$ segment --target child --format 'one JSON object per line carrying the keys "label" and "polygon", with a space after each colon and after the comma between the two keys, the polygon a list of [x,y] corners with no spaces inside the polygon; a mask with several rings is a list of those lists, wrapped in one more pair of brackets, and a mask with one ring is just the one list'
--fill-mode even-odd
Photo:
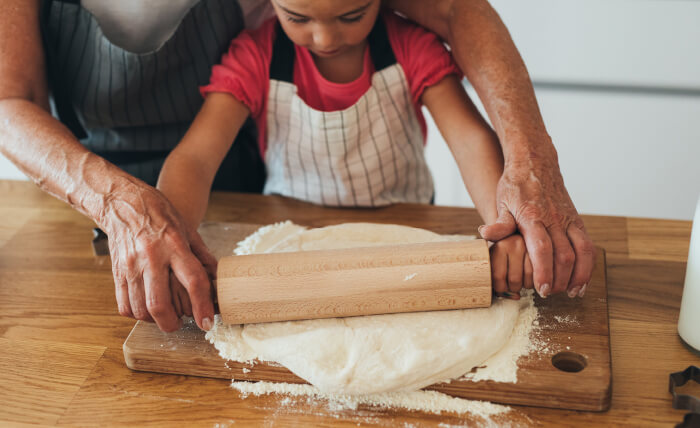
{"label": "child", "polygon": [[[425,124],[420,105],[427,106],[456,159],[463,178],[482,218],[488,223],[496,219],[496,187],[504,164],[496,136],[480,115],[461,86],[459,71],[437,37],[393,14],[380,13],[380,0],[271,0],[277,17],[266,22],[258,30],[242,32],[232,43],[221,64],[213,68],[210,84],[200,89],[206,100],[185,137],[165,161],[158,185],[193,230],[204,217],[213,178],[244,121],[250,114],[258,126],[260,151],[267,168],[266,194],[278,194],[322,205],[368,207],[399,203],[429,203],[433,197],[433,182],[424,157]],[[532,288],[532,271],[521,236],[512,236],[491,246],[494,289],[503,296],[517,298],[521,286]]]}

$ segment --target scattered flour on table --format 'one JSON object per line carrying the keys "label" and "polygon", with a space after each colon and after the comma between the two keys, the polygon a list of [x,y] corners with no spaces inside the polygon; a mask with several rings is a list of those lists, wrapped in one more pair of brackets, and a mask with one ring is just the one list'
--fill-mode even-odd
{"label": "scattered flour on table", "polygon": [[494,415],[510,412],[510,407],[483,401],[466,400],[453,397],[434,391],[391,392],[378,394],[360,395],[328,394],[320,391],[312,385],[269,382],[262,381],[258,382],[234,381],[230,385],[244,395],[265,395],[273,393],[291,396],[304,396],[327,400],[331,410],[356,410],[359,405],[364,405],[399,408],[410,410],[434,413],[448,412],[460,414],[469,413],[484,418],[488,418]]}
{"label": "scattered flour on table", "polygon": [[565,315],[563,316],[559,315],[555,315],[554,317],[555,321],[559,324],[574,325],[578,325],[579,323],[575,316],[573,315]]}

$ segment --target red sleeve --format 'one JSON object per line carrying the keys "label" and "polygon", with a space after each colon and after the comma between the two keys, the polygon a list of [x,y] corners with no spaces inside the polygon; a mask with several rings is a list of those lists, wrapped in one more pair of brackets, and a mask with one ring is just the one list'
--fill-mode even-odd
{"label": "red sleeve", "polygon": [[213,66],[209,85],[200,87],[200,93],[204,96],[212,92],[220,92],[229,93],[242,102],[250,109],[252,118],[257,118],[263,113],[269,85],[269,69],[272,52],[272,45],[274,40],[275,20],[271,18],[257,29],[252,31],[244,30],[232,41],[228,50],[222,57],[221,63]]}
{"label": "red sleeve", "polygon": [[439,37],[423,28],[392,13],[386,13],[384,17],[387,29],[387,33],[398,63],[402,66],[409,84],[414,105],[418,103],[425,89],[436,84],[449,74],[456,74],[461,78],[462,74]]}

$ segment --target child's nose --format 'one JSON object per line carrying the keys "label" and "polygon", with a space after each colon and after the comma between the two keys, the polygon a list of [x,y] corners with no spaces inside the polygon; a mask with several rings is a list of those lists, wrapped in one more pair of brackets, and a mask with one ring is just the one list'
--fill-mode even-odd
{"label": "child's nose", "polygon": [[318,49],[323,50],[328,50],[336,48],[336,33],[333,29],[328,27],[324,25],[319,27],[317,31],[314,32],[314,43]]}

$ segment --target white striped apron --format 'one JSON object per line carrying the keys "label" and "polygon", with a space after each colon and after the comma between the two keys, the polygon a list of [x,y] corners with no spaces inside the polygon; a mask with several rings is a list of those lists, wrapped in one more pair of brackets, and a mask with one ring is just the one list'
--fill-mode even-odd
{"label": "white striped apron", "polygon": [[370,54],[376,70],[372,77],[370,89],[353,105],[343,110],[326,112],[311,108],[299,96],[292,80],[294,59],[294,46],[278,25],[270,71],[270,84],[267,108],[266,148],[265,159],[268,176],[264,189],[264,194],[278,194],[327,206],[347,206],[370,207],[402,202],[413,203],[429,203],[434,195],[433,181],[424,156],[424,140],[403,69],[396,61],[381,16],[369,36]]}

